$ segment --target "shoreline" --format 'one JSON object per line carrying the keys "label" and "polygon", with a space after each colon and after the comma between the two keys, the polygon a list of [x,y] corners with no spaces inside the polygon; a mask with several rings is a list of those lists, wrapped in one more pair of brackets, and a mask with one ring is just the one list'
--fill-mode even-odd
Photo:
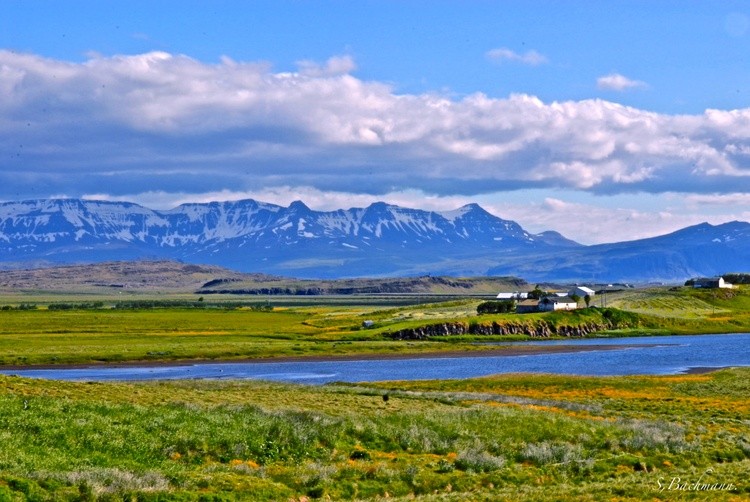
{"label": "shoreline", "polygon": [[690,367],[686,370],[680,373],[686,375],[696,375],[712,373],[717,371],[734,367],[734,366],[707,367],[704,366],[697,366],[693,367]]}
{"label": "shoreline", "polygon": [[636,347],[641,345],[619,345],[543,346],[539,345],[477,350],[449,350],[433,352],[396,353],[337,354],[301,356],[288,356],[257,358],[247,358],[148,360],[118,361],[93,361],[86,363],[53,363],[0,365],[0,371],[47,370],[61,369],[116,368],[142,367],[146,368],[173,367],[218,364],[266,364],[300,362],[333,362],[338,361],[383,360],[440,359],[478,357],[506,357],[556,353],[572,353],[607,350],[619,350]]}

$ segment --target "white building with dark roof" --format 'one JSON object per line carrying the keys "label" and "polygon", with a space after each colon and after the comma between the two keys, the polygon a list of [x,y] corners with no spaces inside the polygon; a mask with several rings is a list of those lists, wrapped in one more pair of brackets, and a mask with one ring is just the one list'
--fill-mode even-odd
{"label": "white building with dark roof", "polygon": [[719,289],[717,288],[725,289],[729,289],[734,288],[732,284],[725,281],[723,277],[714,277],[712,278],[699,278],[693,279],[693,287],[696,288]]}
{"label": "white building with dark roof", "polygon": [[576,301],[569,297],[548,296],[540,300],[538,306],[539,311],[546,311],[569,310],[574,310],[578,308],[578,305]]}

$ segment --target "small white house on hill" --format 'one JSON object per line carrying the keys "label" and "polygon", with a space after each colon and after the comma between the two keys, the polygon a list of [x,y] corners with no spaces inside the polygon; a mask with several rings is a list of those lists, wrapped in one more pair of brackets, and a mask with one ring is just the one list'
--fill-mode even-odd
{"label": "small white house on hill", "polygon": [[540,300],[538,306],[539,311],[575,310],[578,307],[577,302],[571,298],[565,297],[549,296],[551,297],[546,297]]}
{"label": "small white house on hill", "polygon": [[576,296],[583,298],[588,295],[589,297],[593,297],[595,295],[595,291],[587,287],[583,286],[577,286],[568,291],[567,296],[571,297]]}

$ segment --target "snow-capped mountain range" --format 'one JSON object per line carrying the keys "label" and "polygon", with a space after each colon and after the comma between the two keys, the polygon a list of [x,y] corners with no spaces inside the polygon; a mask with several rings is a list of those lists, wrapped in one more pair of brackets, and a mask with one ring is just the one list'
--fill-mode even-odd
{"label": "snow-capped mountain range", "polygon": [[435,274],[472,275],[496,274],[520,276],[532,280],[664,280],[750,269],[750,224],[739,222],[717,226],[701,225],[659,238],[600,246],[582,246],[554,232],[531,234],[513,221],[500,219],[474,203],[446,213],[405,208],[378,202],[367,207],[316,212],[297,200],[287,207],[250,200],[183,205],[167,211],[152,210],[133,203],[66,199],[52,199],[0,203],[0,261],[10,266],[159,258],[179,259],[188,262],[220,265],[242,271],[261,272],[302,277],[337,277]]}

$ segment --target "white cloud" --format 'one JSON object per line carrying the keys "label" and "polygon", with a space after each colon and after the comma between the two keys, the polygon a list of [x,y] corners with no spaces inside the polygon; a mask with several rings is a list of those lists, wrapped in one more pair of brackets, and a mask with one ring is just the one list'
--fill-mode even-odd
{"label": "white cloud", "polygon": [[113,196],[143,193],[261,193],[266,187],[307,186],[324,193],[377,194],[418,192],[443,196],[466,196],[527,188],[566,188],[595,193],[647,192],[718,193],[749,191],[750,110],[707,110],[704,114],[671,116],[642,110],[603,100],[589,100],[546,103],[536,97],[518,93],[498,100],[479,93],[456,99],[437,94],[398,94],[386,83],[362,80],[351,74],[356,65],[350,57],[331,58],[324,64],[302,63],[298,72],[275,72],[268,63],[237,62],[227,58],[210,65],[183,55],[155,52],[132,56],[93,57],[84,63],[72,63],[0,50],[0,159],[0,198],[34,197],[54,193],[78,194],[105,192]]}
{"label": "white cloud", "polygon": [[728,193],[726,194],[696,194],[685,196],[684,199],[687,204],[694,207],[707,206],[722,206],[730,208],[735,208],[744,206],[750,211],[750,193]]}
{"label": "white cloud", "polygon": [[602,90],[623,91],[631,89],[642,88],[648,87],[646,83],[642,81],[630,79],[618,73],[613,73],[597,78],[597,87]]}
{"label": "white cloud", "polygon": [[531,50],[524,53],[519,53],[507,48],[497,48],[487,51],[486,55],[488,59],[497,63],[508,62],[514,62],[532,66],[536,66],[548,63],[548,60],[545,56],[534,50]]}
{"label": "white cloud", "polygon": [[534,232],[541,232],[545,230],[555,230],[572,239],[584,244],[597,244],[626,241],[648,238],[673,232],[685,227],[705,222],[719,224],[734,220],[750,220],[750,204],[743,211],[731,210],[715,214],[707,214],[698,208],[679,205],[667,206],[660,210],[645,210],[638,207],[638,200],[635,196],[631,206],[612,206],[611,201],[602,200],[601,205],[573,202],[552,197],[548,197],[539,202],[531,201],[527,204],[490,204],[485,207],[490,211],[503,217],[517,221],[528,230]]}

